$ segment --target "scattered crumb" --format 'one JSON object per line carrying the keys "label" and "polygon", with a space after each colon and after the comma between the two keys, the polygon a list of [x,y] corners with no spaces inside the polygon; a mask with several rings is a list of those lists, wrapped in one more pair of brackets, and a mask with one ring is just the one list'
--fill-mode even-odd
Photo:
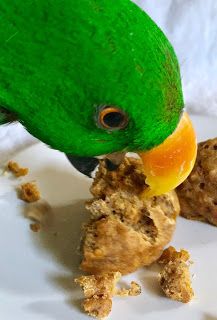
{"label": "scattered crumb", "polygon": [[180,259],[186,262],[190,259],[190,255],[189,252],[183,249],[182,248],[180,252],[177,252],[175,248],[171,246],[164,250],[161,256],[158,261],[159,264],[166,264],[171,261],[173,261],[177,259]]}
{"label": "scattered crumb", "polygon": [[130,296],[137,296],[141,294],[141,286],[135,282],[133,281],[132,281],[129,289],[122,288],[122,289],[116,291],[116,295],[119,296],[123,297]]}
{"label": "scattered crumb", "polygon": [[111,311],[112,305],[112,296],[120,296],[124,297],[129,296],[138,296],[141,292],[141,287],[136,282],[132,281],[129,289],[117,289],[116,286],[117,283],[120,279],[121,275],[118,271],[105,274],[99,275],[82,276],[79,278],[75,279],[75,283],[78,283],[81,287],[84,293],[85,301],[84,299],[83,305],[85,312],[94,317],[101,319],[108,316]]}
{"label": "scattered crumb", "polygon": [[36,184],[32,182],[27,182],[29,183],[22,184],[20,187],[20,194],[19,192],[20,199],[25,200],[23,201],[29,202],[29,203],[38,201],[40,198],[40,193]]}
{"label": "scattered crumb", "polygon": [[9,161],[7,165],[8,170],[12,172],[16,177],[26,176],[28,174],[29,170],[28,168],[24,168],[20,167],[18,163],[13,161]]}
{"label": "scattered crumb", "polygon": [[76,284],[77,283],[81,286],[84,293],[85,298],[90,298],[94,296],[102,296],[111,297],[115,294],[116,288],[116,283],[120,280],[121,274],[118,272],[111,272],[111,273],[100,275],[80,276],[82,277],[74,279]]}
{"label": "scattered crumb", "polygon": [[118,272],[113,272],[106,274],[102,275],[98,275],[82,276],[80,278],[76,278],[74,281],[80,285],[84,293],[85,299],[83,303],[84,310],[91,316],[101,319],[108,316],[111,311],[112,305],[112,298],[116,291],[116,284],[119,280],[122,275]]}
{"label": "scattered crumb", "polygon": [[32,223],[31,225],[30,223],[30,228],[32,231],[37,233],[38,232],[41,230],[41,224],[39,223]]}
{"label": "scattered crumb", "polygon": [[93,298],[88,298],[84,300],[83,305],[84,311],[90,316],[100,319],[102,319],[106,317],[110,314],[112,307],[112,299],[107,297],[101,296],[103,297],[96,296],[91,297]]}
{"label": "scattered crumb", "polygon": [[179,253],[172,247],[170,247],[164,251],[158,262],[163,265],[163,269],[160,274],[160,285],[162,289],[167,297],[184,303],[188,303],[193,298],[194,294],[193,290],[191,286],[191,277],[189,269],[190,264],[188,261],[190,257],[189,253],[183,249]]}

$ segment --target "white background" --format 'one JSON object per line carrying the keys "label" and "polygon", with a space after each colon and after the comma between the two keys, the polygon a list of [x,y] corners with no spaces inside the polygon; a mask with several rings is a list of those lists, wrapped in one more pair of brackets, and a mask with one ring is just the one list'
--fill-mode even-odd
{"label": "white background", "polygon": [[[142,7],[156,22],[166,34],[172,43],[177,53],[181,67],[184,94],[186,106],[188,110],[194,113],[217,115],[217,0],[137,0],[136,3]],[[31,144],[34,140],[23,129],[20,125],[7,126],[0,127],[0,161],[4,161],[13,156],[14,151],[18,150],[27,144]]]}

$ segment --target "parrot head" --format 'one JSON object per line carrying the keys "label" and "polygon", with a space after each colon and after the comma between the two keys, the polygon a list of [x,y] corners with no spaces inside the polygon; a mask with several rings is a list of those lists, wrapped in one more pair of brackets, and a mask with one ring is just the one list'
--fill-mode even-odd
{"label": "parrot head", "polygon": [[166,37],[146,13],[129,0],[84,0],[80,1],[64,0],[10,1],[2,0],[0,4],[2,15],[0,22],[0,69],[1,75],[0,86],[1,124],[16,118],[33,135],[53,148],[68,154],[70,159],[88,159],[97,156],[116,153],[137,152],[142,158],[147,179],[155,195],[167,191],[182,182],[192,169],[196,152],[196,139],[190,120],[183,111],[184,106],[179,66],[174,50]]}

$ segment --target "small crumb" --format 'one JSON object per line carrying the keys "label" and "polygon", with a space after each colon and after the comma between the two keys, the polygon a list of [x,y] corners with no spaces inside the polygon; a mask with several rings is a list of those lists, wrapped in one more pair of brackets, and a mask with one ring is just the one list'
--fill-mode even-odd
{"label": "small crumb", "polygon": [[116,295],[119,296],[123,297],[130,296],[137,296],[141,294],[141,286],[135,282],[133,281],[132,280],[130,288],[128,289],[123,288],[119,290],[117,290]]}
{"label": "small crumb", "polygon": [[20,167],[18,163],[13,161],[9,161],[7,165],[8,170],[12,172],[16,177],[26,176],[28,174],[29,170],[28,168],[24,168]]}
{"label": "small crumb", "polygon": [[20,199],[21,199],[29,203],[38,201],[40,198],[40,193],[36,184],[28,182],[29,183],[22,184],[20,187],[20,195],[19,193]]}
{"label": "small crumb", "polygon": [[89,315],[101,319],[107,317],[111,311],[112,305],[112,298],[116,292],[116,284],[119,280],[122,275],[118,272],[112,272],[105,274],[99,275],[81,276],[80,278],[76,278],[74,281],[80,285],[84,293],[85,299],[83,303],[83,307],[85,312]]}
{"label": "small crumb", "polygon": [[120,280],[121,274],[118,272],[113,272],[105,274],[99,275],[82,276],[78,278],[77,277],[74,281],[80,285],[84,293],[85,298],[90,298],[94,296],[102,296],[111,297],[115,295],[116,289],[115,287],[117,282]]}
{"label": "small crumb", "polygon": [[89,315],[101,319],[108,316],[111,311],[112,305],[112,296],[119,296],[123,297],[130,296],[136,296],[141,294],[141,289],[140,285],[133,281],[132,281],[129,289],[121,288],[123,289],[117,289],[116,286],[117,282],[119,281],[121,276],[120,272],[110,272],[110,273],[98,275],[82,276],[73,280],[80,285],[83,291],[85,299],[83,303],[84,311]]}
{"label": "small crumb", "polygon": [[[177,252],[175,248],[171,246],[164,250],[161,256],[158,261],[159,264],[165,264],[169,262],[169,261],[173,261],[177,259],[182,259],[184,261],[188,261],[190,259],[190,255],[189,254],[186,250],[182,249],[181,250],[180,252]],[[190,263],[192,263],[191,261]]]}
{"label": "small crumb", "polygon": [[194,297],[194,292],[191,286],[191,277],[189,269],[190,264],[188,260],[190,259],[190,255],[187,251],[182,249],[179,253],[172,247],[170,247],[164,251],[158,262],[163,265],[163,269],[160,273],[160,285],[163,291],[167,297],[184,303],[188,303]]}
{"label": "small crumb", "polygon": [[97,296],[93,296],[93,297],[85,299],[83,303],[83,307],[85,312],[90,316],[94,317],[98,319],[102,319],[106,317],[110,314],[112,307],[112,299],[104,296],[101,297]]}
{"label": "small crumb", "polygon": [[30,228],[32,231],[37,233],[38,232],[41,230],[41,224],[39,223],[32,223],[31,225],[30,223]]}

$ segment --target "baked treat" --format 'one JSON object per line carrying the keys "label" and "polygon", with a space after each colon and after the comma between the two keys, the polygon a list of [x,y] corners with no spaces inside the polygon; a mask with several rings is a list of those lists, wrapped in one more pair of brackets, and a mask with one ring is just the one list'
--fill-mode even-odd
{"label": "baked treat", "polygon": [[141,160],[133,158],[125,157],[123,161],[120,165],[117,170],[113,171],[109,171],[104,160],[100,160],[100,165],[92,185],[90,189],[91,192],[95,198],[103,199],[108,196],[119,190],[126,191],[133,194],[140,195],[142,194],[144,190],[148,187],[146,183],[146,178],[143,171],[143,165]]}
{"label": "baked treat", "polygon": [[176,218],[179,213],[179,203],[175,192],[173,191],[164,195],[147,199],[143,199],[141,195],[145,187],[145,180],[140,159],[126,158],[116,172],[107,171],[103,161],[101,163],[91,190],[95,198],[87,203],[86,207],[90,212],[90,221],[85,227],[82,245],[83,259],[81,265],[81,269],[92,274],[99,274],[118,271],[122,274],[126,274],[134,271],[140,267],[149,265],[158,259],[164,248],[170,241],[176,226]]}
{"label": "baked treat", "polygon": [[40,193],[36,184],[32,182],[28,182],[21,185],[19,191],[19,195],[20,199],[21,199],[26,202],[35,202],[39,200],[40,198]]}
{"label": "baked treat", "polygon": [[26,176],[28,174],[29,170],[28,168],[23,168],[19,166],[19,164],[13,161],[9,161],[7,165],[8,170],[12,172],[16,177]]}
{"label": "baked treat", "polygon": [[171,261],[173,261],[179,259],[180,259],[186,262],[190,259],[190,255],[189,252],[183,249],[182,248],[180,252],[176,251],[177,250],[173,247],[171,246],[164,250],[161,256],[158,260],[158,263],[164,265]]}
{"label": "baked treat", "polygon": [[193,170],[189,177],[185,180],[183,184],[179,186],[176,190],[179,198],[181,209],[181,215],[189,219],[204,221],[208,222],[217,226],[217,138],[197,144],[198,146],[198,152],[196,162]]}
{"label": "baked treat", "polygon": [[193,290],[191,286],[191,277],[189,269],[190,264],[188,261],[190,257],[189,253],[184,250],[177,252],[174,247],[170,247],[164,251],[161,257],[158,262],[164,266],[160,274],[160,285],[163,291],[167,297],[184,303],[187,303],[193,298],[194,294]]}
{"label": "baked treat", "polygon": [[83,305],[84,310],[88,315],[99,319],[103,319],[108,316],[112,309],[112,300],[113,299],[102,296],[103,297],[93,296],[92,298],[88,298],[84,300]]}
{"label": "baked treat", "polygon": [[111,311],[112,307],[112,298],[116,291],[116,284],[119,280],[122,275],[118,272],[112,273],[102,275],[94,276],[95,275],[87,276],[83,276],[74,280],[81,286],[84,293],[85,299],[83,303],[83,307],[85,312],[89,315],[101,319],[107,317]]}
{"label": "baked treat", "polygon": [[111,272],[111,273],[100,275],[81,276],[81,277],[74,279],[75,283],[77,283],[81,286],[84,293],[85,298],[90,298],[94,296],[105,297],[111,298],[115,295],[116,289],[116,283],[120,280],[121,276],[122,275],[118,272]]}
{"label": "baked treat", "polygon": [[121,288],[123,289],[117,289],[116,286],[117,282],[121,279],[121,274],[118,272],[112,272],[107,274],[99,275],[82,276],[75,279],[75,283],[79,284],[83,291],[85,299],[84,298],[83,306],[84,310],[91,316],[101,319],[107,317],[111,311],[112,307],[112,297],[115,296],[135,296],[141,294],[141,287],[137,283],[133,281],[129,289]]}

